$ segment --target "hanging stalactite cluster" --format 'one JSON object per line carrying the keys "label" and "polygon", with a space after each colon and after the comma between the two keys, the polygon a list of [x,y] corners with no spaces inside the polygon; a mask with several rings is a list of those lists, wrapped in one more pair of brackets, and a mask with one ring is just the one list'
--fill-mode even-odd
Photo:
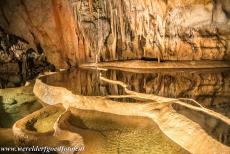
{"label": "hanging stalactite cluster", "polygon": [[[229,36],[221,33],[222,29],[228,29],[228,18],[224,15],[224,11],[219,9],[219,6],[223,6],[224,2],[213,3],[209,0],[205,1],[198,1],[194,4],[180,1],[176,3],[161,0],[155,1],[148,0],[142,1],[130,1],[126,0],[112,1],[103,0],[87,1],[81,1],[75,0],[74,2],[78,4],[75,9],[78,17],[76,22],[82,31],[86,40],[85,44],[87,52],[91,57],[88,61],[93,62],[96,57],[96,62],[133,59],[141,59],[146,57],[158,59],[158,63],[162,60],[220,60],[228,57],[228,46],[226,40]],[[224,16],[217,20],[216,16]],[[201,12],[199,17],[196,12]],[[227,23],[223,25],[219,23]],[[213,13],[216,18],[213,18]]]}

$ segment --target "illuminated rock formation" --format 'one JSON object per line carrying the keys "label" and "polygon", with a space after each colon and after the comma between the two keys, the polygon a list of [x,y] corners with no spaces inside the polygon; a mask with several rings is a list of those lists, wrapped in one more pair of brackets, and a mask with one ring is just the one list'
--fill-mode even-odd
{"label": "illuminated rock formation", "polygon": [[[125,116],[135,116],[148,118],[154,121],[159,127],[161,131],[176,143],[185,149],[192,153],[203,153],[204,151],[209,154],[220,153],[226,154],[230,152],[228,137],[224,140],[219,140],[218,136],[229,131],[230,120],[229,119],[207,109],[188,105],[185,106],[195,112],[200,112],[205,115],[197,114],[198,118],[195,117],[191,120],[177,112],[178,109],[174,108],[170,105],[175,103],[184,106],[178,100],[133,92],[128,90],[126,92],[134,95],[129,97],[143,98],[151,100],[153,101],[150,103],[119,103],[100,97],[75,95],[66,89],[61,87],[55,87],[47,85],[38,80],[37,80],[34,88],[34,92],[37,97],[44,102],[50,105],[58,105],[60,102],[66,110],[60,109],[64,113],[58,117],[54,116],[57,112],[57,107],[53,106],[49,106],[34,113],[16,122],[13,128],[14,134],[15,134],[19,145],[29,145],[32,143],[36,145],[43,145],[46,140],[49,145],[49,141],[44,138],[46,136],[50,136],[49,139],[56,138],[57,140],[51,143],[57,143],[61,144],[63,137],[69,141],[67,145],[72,145],[80,146],[85,145],[87,150],[87,144],[84,144],[84,138],[86,142],[88,142],[87,137],[84,131],[89,123],[84,119],[88,115],[84,113],[84,109],[87,112],[91,111],[100,112]],[[224,124],[217,126],[224,129],[213,132],[216,127],[210,124],[209,127],[205,127],[194,122],[195,119],[200,119],[207,118],[214,122],[217,121]],[[101,77],[101,80],[107,82],[126,86],[121,82],[110,80]],[[90,147],[95,149],[100,149],[100,146],[95,147]],[[95,134],[95,139],[101,138]],[[98,116],[103,113],[97,113],[96,116]],[[38,122],[45,125],[41,125],[37,124]],[[111,121],[116,121],[113,117]],[[90,117],[92,122],[92,117],[96,118],[94,116]],[[179,109],[183,112],[183,108]],[[53,119],[51,123],[49,119]],[[113,116],[106,117],[107,119]],[[172,102],[166,103],[171,100]],[[85,116],[81,116],[82,113]]]}
{"label": "illuminated rock formation", "polygon": [[30,47],[36,50],[43,50],[48,58],[49,62],[59,67],[68,67],[68,65],[74,66],[78,60],[77,50],[77,37],[71,10],[67,0],[52,0],[46,1],[40,0],[36,1],[24,0],[15,0],[9,1],[1,0],[0,3],[1,7],[0,24],[7,32],[23,38],[29,42]]}
{"label": "illuminated rock formation", "polygon": [[74,66],[80,63],[88,62],[133,59],[142,59],[175,60],[230,60],[230,25],[229,21],[230,17],[230,5],[228,0],[210,1],[212,0],[193,0],[189,1],[179,0],[158,0],[154,1],[150,0],[135,0],[131,1],[127,0],[57,0],[47,1],[39,0],[35,1],[23,0],[10,0],[12,1],[1,0],[0,25],[9,32],[21,37],[28,41],[35,50],[43,49],[49,61],[59,67],[65,67]]}

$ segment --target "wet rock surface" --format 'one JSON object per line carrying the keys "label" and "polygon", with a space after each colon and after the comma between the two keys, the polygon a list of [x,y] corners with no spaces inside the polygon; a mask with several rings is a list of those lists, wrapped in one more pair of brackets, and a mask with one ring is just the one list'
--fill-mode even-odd
{"label": "wet rock surface", "polygon": [[[172,154],[176,153],[181,154],[188,154],[188,152],[175,143],[162,133],[156,124],[151,119],[135,116],[124,116],[94,111],[79,110],[75,108],[71,108],[65,114],[64,108],[59,108],[59,111],[56,106],[48,106],[34,113],[25,120],[22,120],[16,124],[14,128],[18,128],[19,129],[25,127],[26,131],[21,130],[21,132],[14,131],[17,140],[15,141],[20,145],[27,146],[31,144],[34,145],[41,145],[43,144],[51,146],[55,145],[58,146],[65,144],[65,143],[61,141],[62,135],[69,141],[68,146],[78,146],[79,148],[84,147],[84,151],[80,153],[87,154],[114,154],[118,153],[133,154],[138,154],[153,153],[158,154],[165,153]],[[29,122],[31,126],[35,127],[40,122],[44,123],[37,130],[26,127]],[[63,113],[58,120],[56,116],[54,116],[58,111]],[[30,132],[29,138],[23,138],[22,132],[26,135]],[[48,133],[49,132],[58,132],[56,133]],[[51,134],[57,134],[55,136]],[[68,134],[71,133],[71,136]]]}
{"label": "wet rock surface", "polygon": [[0,128],[11,128],[16,121],[33,112],[42,108],[42,106],[32,92],[33,87],[32,85],[30,86],[22,87],[18,88],[2,89],[0,89]]}
{"label": "wet rock surface", "polygon": [[28,80],[32,79],[37,76],[40,72],[47,70],[54,70],[55,68],[54,66],[47,62],[47,60],[42,50],[38,52],[29,47],[29,46],[28,42],[14,35],[9,34],[5,32],[1,27],[0,30],[0,67],[1,65],[0,72],[0,88],[2,88],[9,87],[7,88],[19,86],[24,84],[26,80]]}
{"label": "wet rock surface", "polygon": [[174,104],[173,107],[177,112],[187,117],[200,125],[208,134],[214,138],[227,146],[230,146],[230,135],[229,137],[230,130],[230,126],[224,122],[217,118],[215,118],[201,112],[193,111],[185,107],[184,107]]}
{"label": "wet rock surface", "polygon": [[[33,113],[33,112],[42,108],[42,106],[35,96],[34,96],[32,92],[33,86],[31,85],[29,86],[17,88],[1,89],[0,90],[0,146],[3,147],[16,147],[15,142],[15,137],[13,133],[12,128],[13,124],[18,120],[28,115],[29,114]],[[0,153],[19,154],[24,154],[24,152],[11,152],[1,151]]]}
{"label": "wet rock surface", "polygon": [[[118,80],[128,84],[130,90],[150,94],[155,94],[161,96],[173,98],[191,98],[196,100],[204,106],[230,117],[229,109],[230,109],[229,101],[230,97],[229,91],[230,89],[230,73],[229,69],[221,69],[215,70],[211,69],[201,70],[197,69],[177,70],[172,71],[165,69],[151,71],[147,73],[139,71],[140,72],[131,72],[131,70],[126,71],[114,70],[110,70],[106,72],[101,72],[108,78],[112,80]],[[77,69],[79,70],[73,70],[52,75],[42,78],[44,82],[50,85],[64,87],[72,91],[73,93],[81,95],[92,96],[120,95],[124,94],[124,90],[120,86],[112,85],[107,84],[99,81],[99,76],[100,72],[95,70]],[[126,98],[122,98],[118,101],[130,101]]]}
{"label": "wet rock surface", "polygon": [[[135,102],[125,98],[116,99],[115,101],[107,96],[121,96],[125,94],[124,90],[119,86],[99,81],[100,72],[109,79],[115,81],[121,81],[127,83],[129,89],[139,92],[147,96],[153,94],[157,94],[161,96],[173,97],[177,98],[182,97],[193,98],[200,101],[198,102],[205,107],[212,108],[213,103],[221,106],[214,108],[214,110],[222,114],[229,116],[228,104],[229,96],[229,69],[207,70],[180,70],[176,71],[162,70],[149,73],[124,71],[114,70],[102,71],[78,69],[42,77],[43,83],[38,78],[34,87],[34,93],[42,102],[48,106],[41,109],[32,93],[33,86],[16,90],[8,89],[0,91],[3,106],[0,111],[9,119],[0,119],[2,126],[12,126],[8,122],[18,120],[14,125],[13,130],[17,145],[24,146],[36,145],[41,146],[55,146],[64,145],[71,146],[75,145],[80,146],[84,145],[86,149],[83,153],[116,153],[118,151],[130,153],[155,153],[187,153],[176,144],[178,144],[193,153],[200,153],[205,150],[211,154],[215,151],[220,151],[220,153],[229,153],[229,120],[221,120],[204,112],[188,109],[177,104],[176,106],[161,105],[153,101],[131,97]],[[0,128],[0,136],[3,136],[6,143],[12,139],[1,133],[7,131]],[[150,124],[150,119],[158,123],[159,128],[155,128],[154,123]],[[138,116],[150,117],[147,121]],[[208,101],[200,100],[200,97],[209,99]],[[164,132],[172,141],[160,133]],[[188,100],[184,100],[188,104],[193,103]],[[26,109],[27,112],[19,112]],[[194,139],[200,140],[194,143]],[[221,105],[226,103],[225,108]]]}
{"label": "wet rock surface", "polygon": [[[154,101],[147,103],[128,103],[130,102],[120,103],[112,101],[107,98],[103,97],[87,96],[75,95],[70,91],[65,88],[59,86],[57,87],[48,85],[43,83],[38,79],[35,84],[34,88],[34,92],[37,97],[50,105],[57,105],[62,102],[63,107],[67,109],[57,120],[54,126],[54,135],[59,135],[65,138],[67,137],[71,141],[76,141],[71,143],[78,145],[82,145],[82,137],[87,150],[92,145],[94,150],[100,149],[100,145],[95,144],[95,142],[87,146],[87,138],[89,134],[94,137],[89,140],[97,140],[100,134],[107,136],[102,130],[96,137],[88,131],[87,126],[92,126],[89,122],[100,116],[100,113],[96,113],[98,111],[104,114],[111,113],[116,115],[123,115],[147,117],[156,122],[161,130],[171,139],[192,153],[203,153],[203,151],[211,154],[216,153],[229,153],[230,149],[228,145],[229,141],[228,132],[230,123],[229,119],[219,114],[209,110],[198,107],[182,104],[177,101],[173,102],[180,105],[189,107],[193,111],[198,111],[207,114],[207,120],[210,122],[203,122],[200,126],[199,122],[195,122],[194,118],[198,120],[201,116],[200,122],[206,118],[202,114],[198,114],[190,119],[180,114],[174,110],[170,104],[166,103],[169,99],[164,97],[160,97],[155,95],[126,91],[133,98],[145,98]],[[25,144],[31,143],[26,141],[34,138],[37,142],[36,138],[49,134],[30,134],[29,138],[24,137],[28,132],[23,129],[23,125],[33,117],[37,117],[37,115],[42,115],[43,111],[48,109],[54,111],[56,107],[50,106],[38,111],[16,122],[14,126],[14,134],[21,140],[25,140]],[[121,82],[115,82],[119,80],[106,80],[106,78],[99,78],[108,83],[116,83],[122,86]],[[87,116],[85,110],[90,112],[93,110],[96,114],[87,120]],[[104,123],[108,117],[110,122],[108,126],[116,121],[114,118],[110,119],[110,116],[105,116],[102,121]],[[203,128],[207,123],[211,129]],[[216,122],[220,124],[215,125],[215,119],[213,122],[212,118],[217,118]],[[119,117],[119,119],[124,120],[127,125],[129,121]],[[103,127],[103,129],[107,127],[105,124],[98,125]],[[223,121],[227,126],[222,125],[220,121]],[[79,113],[78,109],[84,110]],[[107,145],[104,141],[102,146]],[[143,124],[142,126],[142,130],[144,134]],[[167,146],[162,149],[166,149],[169,146]],[[96,131],[97,127],[92,130]],[[117,142],[121,143],[122,139]],[[124,149],[128,150],[129,146]],[[111,148],[106,153],[110,152]],[[101,122],[98,120],[97,124]],[[216,130],[217,126],[219,130]],[[87,133],[84,133],[85,129]],[[212,135],[216,137],[214,139]],[[221,138],[218,138],[220,134]],[[222,140],[223,136],[225,140]],[[174,99],[170,101],[176,100]]]}

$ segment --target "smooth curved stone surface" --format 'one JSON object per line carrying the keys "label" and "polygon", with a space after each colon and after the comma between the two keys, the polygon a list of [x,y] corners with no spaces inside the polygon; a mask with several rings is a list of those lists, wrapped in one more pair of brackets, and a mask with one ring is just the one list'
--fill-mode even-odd
{"label": "smooth curved stone surface", "polygon": [[[162,132],[172,140],[179,145],[190,152],[200,154],[205,151],[209,154],[218,153],[228,154],[230,150],[229,146],[225,143],[220,142],[214,138],[201,125],[193,120],[186,117],[179,113],[170,106],[166,105],[162,105],[155,102],[149,103],[119,103],[102,97],[88,96],[75,95],[70,91],[64,88],[60,87],[56,87],[45,84],[38,80],[37,80],[34,88],[34,92],[37,97],[48,104],[53,105],[59,103],[61,103],[67,110],[57,121],[55,126],[61,135],[66,134],[73,133],[72,127],[68,123],[68,118],[72,108],[86,111],[90,111],[92,110],[112,114],[127,116],[131,116],[145,117],[150,119],[154,121],[159,127]],[[72,124],[83,127],[81,121],[74,122],[74,120],[71,120]],[[63,127],[62,123],[66,123],[64,124],[68,127]],[[72,119],[79,119],[77,117]],[[84,140],[84,136],[82,139]]]}

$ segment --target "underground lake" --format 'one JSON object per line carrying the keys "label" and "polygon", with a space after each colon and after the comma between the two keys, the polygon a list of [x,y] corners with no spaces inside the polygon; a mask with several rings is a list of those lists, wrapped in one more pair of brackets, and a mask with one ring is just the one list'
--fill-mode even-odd
{"label": "underground lake", "polygon": [[[9,88],[0,90],[1,98],[1,107],[0,112],[2,116],[0,120],[1,128],[1,146],[12,146],[16,144],[27,146],[37,145],[42,146],[46,145],[50,146],[67,145],[71,146],[75,145],[84,147],[84,151],[79,153],[96,153],[100,154],[127,153],[194,153],[199,153],[209,145],[209,149],[210,153],[217,150],[222,153],[229,153],[230,140],[229,136],[230,130],[228,119],[230,115],[228,102],[230,99],[230,69],[226,68],[212,69],[156,69],[152,70],[146,69],[142,70],[132,69],[127,70],[113,69],[80,68],[76,69],[67,70],[42,76],[23,87]],[[173,102],[181,101],[199,108],[206,108],[226,117],[226,121],[217,116],[198,110]],[[125,88],[119,85],[110,83],[102,80],[102,77],[112,81],[119,81],[127,84],[127,88],[131,91],[146,95],[138,97],[133,94],[127,94]],[[152,94],[164,98],[169,98],[173,100],[166,100],[165,105],[160,105],[157,99],[151,97]],[[192,142],[195,137],[198,143]],[[63,130],[56,134],[57,129]],[[13,136],[13,132],[16,136],[16,141]],[[14,125],[13,130],[9,129]]]}
{"label": "underground lake", "polygon": [[230,0],[224,0],[0,0],[0,154],[148,154],[230,154]]}

